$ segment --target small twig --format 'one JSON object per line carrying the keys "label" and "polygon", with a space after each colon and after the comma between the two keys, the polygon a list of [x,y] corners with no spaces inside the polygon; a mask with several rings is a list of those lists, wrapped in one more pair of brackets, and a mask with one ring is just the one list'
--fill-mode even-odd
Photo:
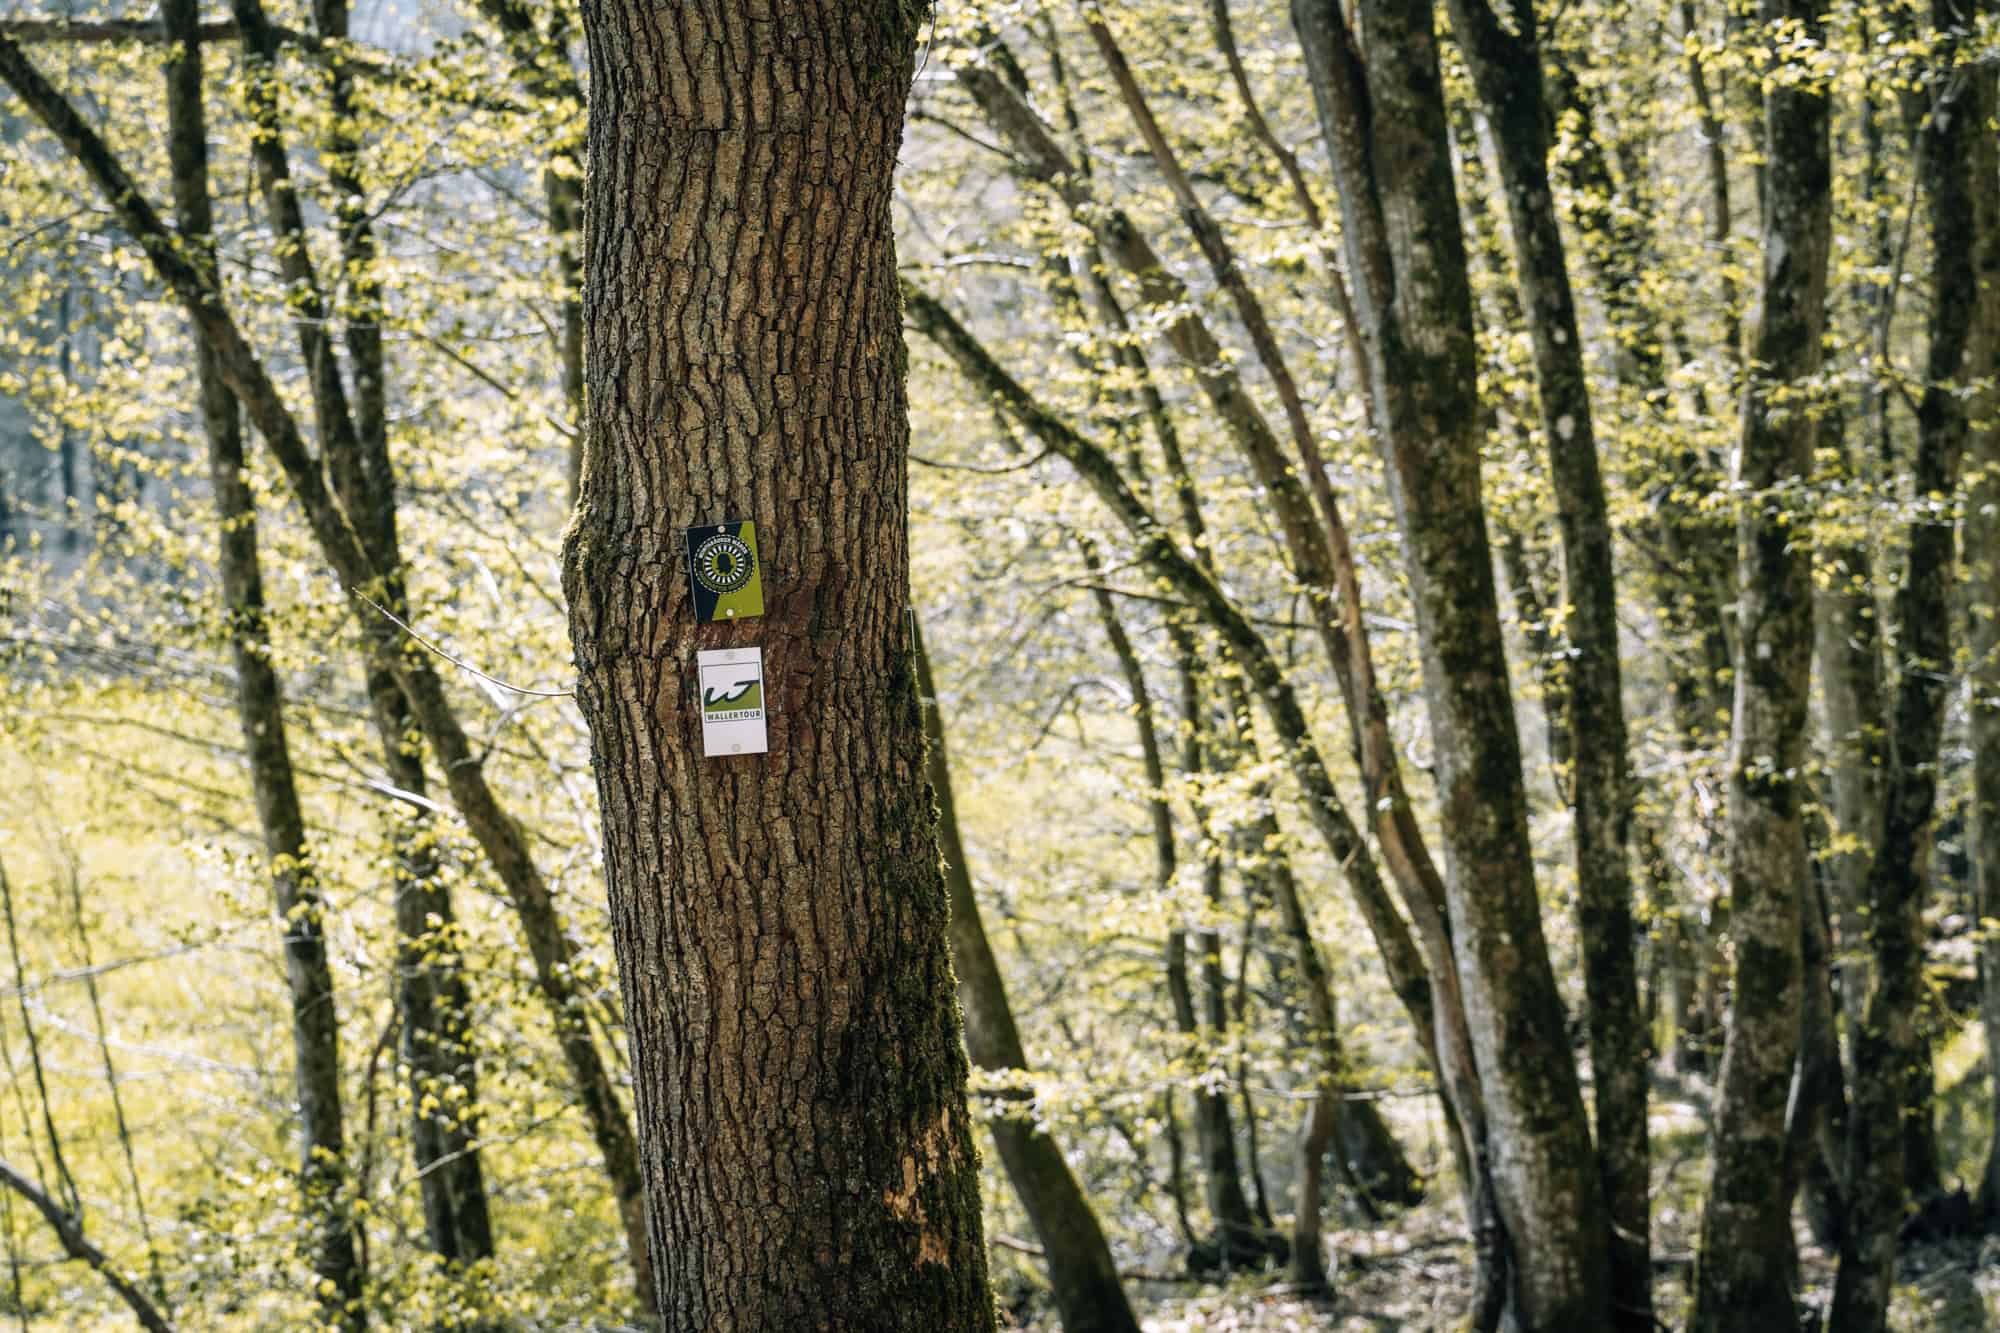
{"label": "small twig", "polygon": [[[1199,1284],[1205,1280],[1189,1274],[1120,1269],[1117,1276],[1126,1281],[1136,1281],[1178,1284]],[[1046,1259],[1046,1253],[1043,1247],[1004,1233],[994,1233],[988,1238],[991,1245],[1038,1259]]]}
{"label": "small twig", "polygon": [[1006,149],[982,138],[942,116],[920,109],[912,109],[908,116],[911,120],[934,124],[976,147],[1001,158],[1016,170],[1022,170],[1025,165],[1022,160]]}
{"label": "small twig", "polygon": [[981,475],[1002,475],[1030,468],[1050,456],[1050,450],[1043,451],[1021,462],[999,467],[989,468],[930,459],[914,453],[909,454],[911,461],[931,468],[969,472]]}
{"label": "small twig", "polygon": [[25,970],[18,940],[12,888],[4,864],[0,864],[0,907],[4,907],[4,919],[8,944],[15,971],[16,991],[33,1078],[40,1101],[42,1117],[58,1179],[70,1211],[80,1216],[82,1208],[81,1194],[63,1152],[61,1137],[55,1123],[37,1033],[22,984],[25,979]]}
{"label": "small twig", "polygon": [[1047,739],[1074,697],[1086,688],[1093,687],[1102,688],[1114,694],[1120,693],[1107,682],[1091,676],[1073,683],[1060,696],[1033,740],[1026,749],[1031,754]]}
{"label": "small twig", "polygon": [[372,608],[400,629],[414,641],[441,659],[503,690],[519,695],[543,698],[573,698],[573,690],[544,690],[517,686],[493,676],[477,667],[454,656],[424,637],[403,620],[364,594],[356,593],[356,598]]}
{"label": "small twig", "polygon": [[101,976],[127,968],[163,961],[196,952],[206,946],[195,944],[176,946],[157,953],[120,958],[88,967],[53,971],[34,981],[24,981],[19,986],[0,987],[0,998],[35,994],[52,986],[83,981],[87,978]]}

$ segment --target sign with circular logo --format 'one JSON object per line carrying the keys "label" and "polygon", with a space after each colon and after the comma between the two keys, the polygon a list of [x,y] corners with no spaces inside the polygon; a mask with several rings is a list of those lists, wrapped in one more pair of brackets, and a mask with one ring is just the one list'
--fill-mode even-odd
{"label": "sign with circular logo", "polygon": [[755,522],[745,521],[687,528],[684,535],[696,619],[702,623],[763,616],[764,610]]}
{"label": "sign with circular logo", "polygon": [[716,533],[697,547],[694,558],[694,575],[705,587],[719,595],[734,592],[746,586],[755,573],[755,555],[740,538],[728,533]]}

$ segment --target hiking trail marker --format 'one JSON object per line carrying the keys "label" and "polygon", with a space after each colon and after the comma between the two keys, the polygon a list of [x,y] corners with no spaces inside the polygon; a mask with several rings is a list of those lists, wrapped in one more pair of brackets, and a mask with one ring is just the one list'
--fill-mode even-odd
{"label": "hiking trail marker", "polygon": [[697,652],[697,689],[702,721],[704,757],[766,753],[768,748],[762,650],[758,647],[701,651]]}
{"label": "hiking trail marker", "polygon": [[691,527],[684,530],[689,573],[696,620],[703,623],[760,617],[764,614],[761,568],[753,520]]}

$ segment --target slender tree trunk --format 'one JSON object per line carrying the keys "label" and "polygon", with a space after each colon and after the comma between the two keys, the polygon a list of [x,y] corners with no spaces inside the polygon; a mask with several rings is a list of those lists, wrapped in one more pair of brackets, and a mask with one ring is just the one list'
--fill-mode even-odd
{"label": "slender tree trunk", "polygon": [[[1029,1106],[1018,1114],[1005,1110],[988,1121],[1003,1166],[1042,1245],[1063,1333],[1137,1333],[1138,1327],[1097,1217],[1053,1137],[1039,1125]],[[917,675],[927,742],[926,771],[939,808],[939,836],[951,909],[950,936],[958,996],[964,1013],[965,1045],[973,1063],[985,1071],[1027,1071],[1029,1067],[998,964],[987,939],[957,819],[944,727],[929,659],[918,631]]]}
{"label": "slender tree trunk", "polygon": [[[1833,843],[1824,859],[1834,908],[1835,936],[1842,950],[1857,956],[1841,968],[1843,1009],[1851,1031],[1859,1029],[1869,970],[1861,961],[1869,864],[1883,828],[1883,779],[1888,759],[1880,643],[1872,562],[1864,545],[1857,543],[1832,543],[1820,553],[1821,573],[1815,592],[1815,663],[1819,676],[1828,770],[1827,792]],[[1831,412],[1822,424],[1823,434],[1836,434],[1843,420]],[[1837,450],[1827,450],[1847,465],[1853,455],[1836,436]]]}
{"label": "slender tree trunk", "polygon": [[[1726,686],[1731,657],[1728,608],[1734,597],[1733,533],[1704,508],[1704,499],[1723,491],[1723,478],[1708,450],[1692,446],[1674,416],[1666,349],[1690,341],[1682,319],[1657,307],[1647,296],[1647,271],[1657,264],[1658,205],[1648,181],[1644,144],[1631,135],[1603,142],[1616,127],[1598,124],[1579,72],[1557,63],[1549,70],[1550,109],[1564,122],[1562,167],[1571,184],[1569,208],[1616,341],[1618,378],[1645,404],[1643,418],[1626,426],[1625,455],[1641,459],[1638,481],[1652,501],[1637,548],[1650,557],[1647,581],[1665,629],[1666,688],[1683,747],[1702,766],[1728,713]],[[1711,954],[1718,929],[1703,930],[1698,904],[1685,889],[1678,894],[1658,824],[1638,827],[1656,922],[1655,957],[1674,995],[1669,1036],[1675,1067],[1683,1072],[1709,1067],[1708,1005],[1695,1002],[1711,969],[1697,960],[1697,949]],[[1722,257],[1730,226],[1727,172],[1716,127],[1702,114],[1705,155],[1710,171],[1710,237]],[[1702,62],[1691,46],[1687,66],[1700,114],[1708,97]],[[1724,315],[1725,363],[1737,362],[1735,315]],[[1697,418],[1710,416],[1710,397],[1696,378],[1689,395]],[[1727,264],[1718,262],[1726,313],[1735,309],[1735,284]],[[1611,170],[1614,155],[1624,170]]]}
{"label": "slender tree trunk", "polygon": [[1943,1196],[1945,1189],[1936,1121],[1936,1082],[1933,1048],[1938,1022],[1934,1004],[1927,998],[1919,1003],[1914,1058],[1908,1070],[1903,1113],[1904,1141],[1904,1188],[1907,1198],[1919,1209]]}
{"label": "slender tree trunk", "polygon": [[2000,420],[2000,394],[1993,385],[2000,376],[2000,204],[2000,149],[1991,136],[1982,136],[1972,144],[1971,197],[1983,202],[1976,254],[1980,306],[1965,376],[1988,386],[1969,405],[1964,532],[1970,661],[1967,673],[1970,697],[1967,731],[1973,758],[1972,806],[1967,816],[1972,840],[1976,914],[1980,923],[1979,964],[1981,1014],[1986,1037],[1988,1078],[1994,1094],[1993,1130],[1979,1192],[1979,1211],[1989,1229],[2000,1225],[2000,929],[1993,924],[2000,918]]}
{"label": "slender tree trunk", "polygon": [[1817,885],[1809,882],[1801,908],[1801,1037],[1794,1087],[1788,1108],[1785,1184],[1792,1195],[1804,1188],[1806,1214],[1816,1240],[1825,1248],[1837,1249],[1846,1234],[1847,1200],[1842,1181],[1847,1114],[1844,1076],[1831,962],[1832,942],[1828,915]]}
{"label": "slender tree trunk", "polygon": [[[1197,1149],[1214,1236],[1190,1249],[1189,1265],[1195,1269],[1255,1263],[1263,1257],[1263,1239],[1253,1222],[1235,1155],[1233,1130],[1225,1092],[1199,1088],[1192,1091]],[[1163,896],[1171,893],[1178,865],[1178,849],[1166,787],[1165,758],[1151,692],[1142,665],[1109,593],[1099,586],[1093,594],[1109,642],[1133,701],[1133,719],[1140,743],[1154,853],[1156,891]],[[1168,626],[1182,685],[1185,735],[1181,767],[1192,778],[1203,769],[1200,675],[1194,639],[1183,627]],[[1177,1032],[1198,1048],[1204,1025],[1188,970],[1188,932],[1177,927],[1169,932],[1164,948],[1164,981]],[[1213,933],[1197,934],[1206,994],[1214,999],[1219,982],[1211,963]],[[1219,895],[1220,860],[1211,853],[1204,863],[1204,879],[1212,900]],[[1098,561],[1087,544],[1083,555],[1094,572]],[[1223,1031],[1212,1010],[1210,1027],[1219,1038]]]}
{"label": "slender tree trunk", "polygon": [[1724,351],[1732,365],[1741,365],[1741,310],[1735,275],[1728,251],[1734,224],[1724,123],[1716,108],[1708,68],[1700,52],[1703,38],[1693,0],[1679,0],[1678,7],[1685,53],[1685,68],[1695,100],[1709,199],[1707,227],[1724,323]]}
{"label": "slender tree trunk", "polygon": [[1348,884],[1419,1044],[1446,1088],[1446,1110],[1464,1176],[1468,1212],[1481,1265],[1480,1302],[1495,1302],[1490,1317],[1497,1318],[1503,1262],[1498,1216],[1494,1213],[1485,1125],[1462,1010],[1432,990],[1433,975],[1441,987],[1454,985],[1454,973],[1427,971],[1409,927],[1399,915],[1358,828],[1344,808],[1293,688],[1273,649],[1198,560],[1183,550],[1131,489],[1104,447],[1086,438],[1034,399],[941,304],[906,281],[903,289],[909,321],[950,357],[967,379],[1001,405],[1041,442],[1068,460],[1132,538],[1135,556],[1187,601],[1217,635],[1267,715],[1317,832]]}
{"label": "slender tree trunk", "polygon": [[[91,525],[90,512],[83,507],[85,502],[79,441],[66,418],[59,427],[58,448],[58,469],[61,482],[63,523],[62,540],[65,549],[77,550]],[[58,342],[58,373],[63,383],[72,383],[73,353],[73,288],[65,282],[57,300]]]}
{"label": "slender tree trunk", "polygon": [[[1765,226],[1762,309],[1751,341],[1752,374],[1744,394],[1738,484],[1747,493],[1739,520],[1740,628],[1729,786],[1731,924],[1736,950],[1734,994],[1720,1083],[1709,1196],[1702,1224],[1692,1329],[1705,1333],[1756,1327],[1792,1327],[1797,1318],[1790,1283],[1790,1191],[1773,1188],[1772,1167],[1784,1159],[1786,1106],[1801,1036],[1801,913],[1810,875],[1800,806],[1812,624],[1810,556],[1790,508],[1796,489],[1811,473],[1813,417],[1796,400],[1820,366],[1828,252],[1828,108],[1824,93],[1802,79],[1776,87],[1767,102],[1765,141],[1772,182]],[[1797,22],[1816,39],[1821,20],[1812,0],[1764,0],[1764,20]]]}
{"label": "slender tree trunk", "polygon": [[[661,1320],[672,1333],[803,1329],[991,1330],[974,1153],[947,937],[948,902],[936,841],[908,607],[905,374],[889,204],[921,14],[913,5],[793,6],[777,24],[744,0],[709,5],[701,28],[677,10],[600,0],[585,11],[592,67],[585,319],[591,441],[564,560],[580,689],[600,782],[612,924],[626,1000]],[[688,616],[680,528],[737,517],[759,522],[766,616],[700,627]],[[689,690],[697,648],[761,647],[770,753],[708,760]]]}
{"label": "slender tree trunk", "polygon": [[[323,941],[322,904],[290,759],[281,687],[272,665],[258,552],[255,502],[249,488],[238,407],[206,343],[196,340],[197,379],[219,530],[218,562],[225,620],[236,677],[236,702],[284,940],[302,1140],[300,1177],[308,1229],[303,1246],[317,1279],[317,1297],[323,1319],[342,1330],[364,1327],[363,1275],[348,1197],[336,992]],[[161,18],[182,51],[166,65],[168,126],[176,220],[191,262],[212,275],[215,264],[196,0],[165,0]]]}
{"label": "slender tree trunk", "polygon": [[1614,1325],[1632,1333],[1651,1333],[1647,1034],[1639,1008],[1627,840],[1632,806],[1618,640],[1617,596],[1608,519],[1581,337],[1548,166],[1550,121],[1532,5],[1524,0],[1509,9],[1521,32],[1512,32],[1483,0],[1451,0],[1452,23],[1487,114],[1500,164],[1534,352],[1542,420],[1562,537],[1567,611],[1564,691],[1572,766],[1568,788],[1592,1063],[1598,1161],[1608,1210]]}
{"label": "slender tree trunk", "polygon": [[[1192,1091],[1197,1144],[1202,1160],[1206,1198],[1216,1230],[1213,1240],[1216,1261],[1224,1268],[1259,1265],[1270,1252],[1270,1236],[1257,1224],[1245,1186],[1226,1086],[1201,1086]],[[1171,967],[1174,1009],[1183,1035],[1196,1043],[1197,1053],[1210,1041],[1218,1047],[1227,1042],[1229,1026],[1219,933],[1209,927],[1193,933],[1201,986],[1198,1006],[1185,965],[1185,932],[1177,931],[1169,949],[1182,951],[1178,966]],[[1169,627],[1177,637],[1176,654],[1181,663],[1182,773],[1192,782],[1211,769],[1213,720],[1200,674],[1193,668],[1197,653],[1191,634]],[[1222,896],[1223,860],[1207,807],[1198,797],[1194,803],[1195,825],[1199,832],[1203,894],[1211,912],[1219,910]],[[1197,1257],[1190,1266],[1204,1267]]]}
{"label": "slender tree trunk", "polygon": [[[577,499],[584,440],[583,413],[585,399],[582,308],[583,148],[581,138],[565,134],[550,146],[542,180],[549,230],[554,243],[559,288],[557,344],[568,429],[572,432],[566,459],[567,496],[572,507]],[[586,98],[570,63],[567,9],[549,7],[546,32],[536,23],[537,10],[521,0],[479,0],[479,8],[500,28],[521,85],[535,96],[569,108],[578,124],[587,112]]]}
{"label": "slender tree trunk", "polygon": [[1526,800],[1481,498],[1478,409],[1468,274],[1453,182],[1432,12],[1427,0],[1364,0],[1357,15],[1366,45],[1359,49],[1337,5],[1295,0],[1293,10],[1341,195],[1347,264],[1377,388],[1376,436],[1384,456],[1416,608],[1451,871],[1448,887],[1453,946],[1485,1099],[1496,1197],[1513,1261],[1504,1296],[1515,1320],[1532,1328],[1607,1327],[1612,1313],[1606,1216],[1575,1064],[1562,1037],[1563,1015],[1541,927],[1526,821]]}
{"label": "slender tree trunk", "polygon": [[[492,1228],[478,1147],[477,1067],[469,1030],[471,1001],[449,889],[443,884],[432,819],[419,805],[391,810],[390,838],[394,851],[391,888],[397,926],[397,1002],[401,1016],[400,1039],[410,1085],[412,1151],[431,1248],[448,1263],[470,1264],[493,1254]],[[354,382],[352,440],[337,430],[330,439],[352,450],[331,460],[336,491],[382,579],[382,603],[400,618],[408,617],[397,525],[396,483],[388,443],[388,373],[380,324],[383,299],[376,267],[377,250],[359,166],[358,110],[352,78],[345,64],[334,64],[328,78],[330,120],[324,157],[337,204],[342,270],[348,286],[345,339]],[[364,634],[365,682],[385,769],[394,787],[422,799],[430,785],[407,702],[386,655],[402,649],[386,636]],[[344,43],[349,31],[347,0],[314,0],[315,26],[321,38]]]}
{"label": "slender tree trunk", "polygon": [[1980,265],[1994,203],[1973,193],[1975,161],[1991,153],[1989,121],[1995,106],[1991,69],[1959,66],[1957,32],[1964,18],[1948,0],[1938,0],[1932,10],[1942,54],[1931,112],[1918,137],[1918,170],[1927,200],[1933,257],[1933,295],[1925,392],[1920,402],[1912,490],[1919,509],[1909,526],[1905,573],[1896,596],[1898,677],[1895,685],[1882,832],[1869,866],[1867,934],[1874,971],[1863,1021],[1854,1039],[1855,1099],[1851,1110],[1847,1174],[1852,1207],[1835,1290],[1832,1326],[1841,1333],[1877,1333],[1886,1327],[1898,1238],[1906,1202],[1906,1147],[1913,1072],[1929,1063],[1922,1013],[1923,903],[1927,891],[1940,744],[1952,662],[1951,621],[1955,546],[1949,499],[1956,490],[1969,426],[1962,388],[1965,371],[1984,368],[1991,299],[1980,294]]}
{"label": "slender tree trunk", "polygon": [[[1833,938],[1844,960],[1839,968],[1843,1017],[1850,1035],[1860,1030],[1870,978],[1866,938],[1868,866],[1881,840],[1884,816],[1884,778],[1889,762],[1882,636],[1873,556],[1865,540],[1834,540],[1818,551],[1815,584],[1815,654],[1826,733],[1833,846],[1823,858],[1831,884]],[[1836,480],[1866,498],[1871,477],[1888,458],[1886,395],[1874,375],[1864,374],[1854,432],[1844,402],[1831,406],[1821,421],[1821,449],[1841,469]],[[1873,204],[1867,232],[1871,264],[1885,271],[1897,263],[1891,206],[1882,201],[1889,192],[1883,171],[1884,147],[1878,91],[1864,88],[1858,109],[1863,156],[1858,192]],[[1879,355],[1886,346],[1890,310],[1885,292],[1876,280],[1857,280],[1855,295],[1871,352]]]}
{"label": "slender tree trunk", "polygon": [[[1237,1159],[1226,1091],[1198,1088],[1192,1091],[1196,1142],[1214,1236],[1191,1250],[1189,1264],[1194,1270],[1257,1263],[1265,1256],[1264,1238],[1252,1218]],[[1134,702],[1134,720],[1140,736],[1155,854],[1156,890],[1164,896],[1172,891],[1178,860],[1155,709],[1140,661],[1107,591],[1094,593],[1106,632]],[[1188,931],[1175,927],[1165,941],[1164,980],[1177,1032],[1198,1050],[1203,1038],[1205,1010],[1209,1029],[1218,1040],[1226,1032],[1226,1019],[1221,1010],[1218,946],[1213,932],[1198,932],[1195,938],[1207,1006],[1198,1008],[1188,968]],[[1183,692],[1184,736],[1181,768],[1192,778],[1204,767],[1200,676],[1193,637],[1183,628],[1169,625]],[[1211,903],[1220,897],[1220,853],[1210,852],[1203,863],[1204,886]],[[1205,827],[1206,814],[1197,806],[1196,814]]]}

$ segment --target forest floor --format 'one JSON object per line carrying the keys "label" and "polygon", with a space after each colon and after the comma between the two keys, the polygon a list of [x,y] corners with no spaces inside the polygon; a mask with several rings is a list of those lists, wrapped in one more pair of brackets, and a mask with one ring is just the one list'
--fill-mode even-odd
{"label": "forest floor", "polygon": [[[1331,1301],[1316,1304],[1271,1284],[1245,1280],[1192,1293],[1155,1286],[1140,1315],[1147,1333],[1449,1333],[1462,1330],[1471,1284],[1471,1251],[1456,1235],[1414,1239],[1395,1232],[1349,1232],[1335,1237],[1344,1255]],[[1979,1333],[2000,1328],[2000,1238],[1944,1241],[1905,1249],[1900,1266],[1891,1327],[1901,1333]],[[1655,1287],[1656,1314],[1668,1329],[1685,1326],[1687,1264],[1672,1262]],[[1801,1255],[1807,1278],[1806,1305],[1823,1315],[1832,1295],[1834,1257],[1809,1246]]]}
{"label": "forest floor", "polygon": [[[1327,1229],[1334,1295],[1320,1303],[1292,1292],[1282,1274],[1247,1275],[1219,1284],[1135,1283],[1146,1333],[1394,1333],[1460,1333],[1474,1281],[1471,1255],[1449,1181],[1438,1181],[1429,1202],[1376,1226]],[[1710,1090],[1704,1080],[1663,1075],[1655,1080],[1653,1101],[1655,1313],[1664,1329],[1685,1327],[1701,1205]],[[1900,1258],[1890,1325],[1898,1333],[1979,1333],[2000,1329],[2000,1236],[1949,1238],[1905,1247]],[[1939,1143],[1948,1179],[1976,1181],[1987,1139],[1983,1035],[1974,1024],[1942,1044],[1937,1053]],[[1802,1227],[1798,1236],[1805,1308],[1823,1318],[1832,1298],[1837,1257],[1816,1245]],[[1024,1326],[1034,1333],[1058,1333],[1053,1319]]]}

